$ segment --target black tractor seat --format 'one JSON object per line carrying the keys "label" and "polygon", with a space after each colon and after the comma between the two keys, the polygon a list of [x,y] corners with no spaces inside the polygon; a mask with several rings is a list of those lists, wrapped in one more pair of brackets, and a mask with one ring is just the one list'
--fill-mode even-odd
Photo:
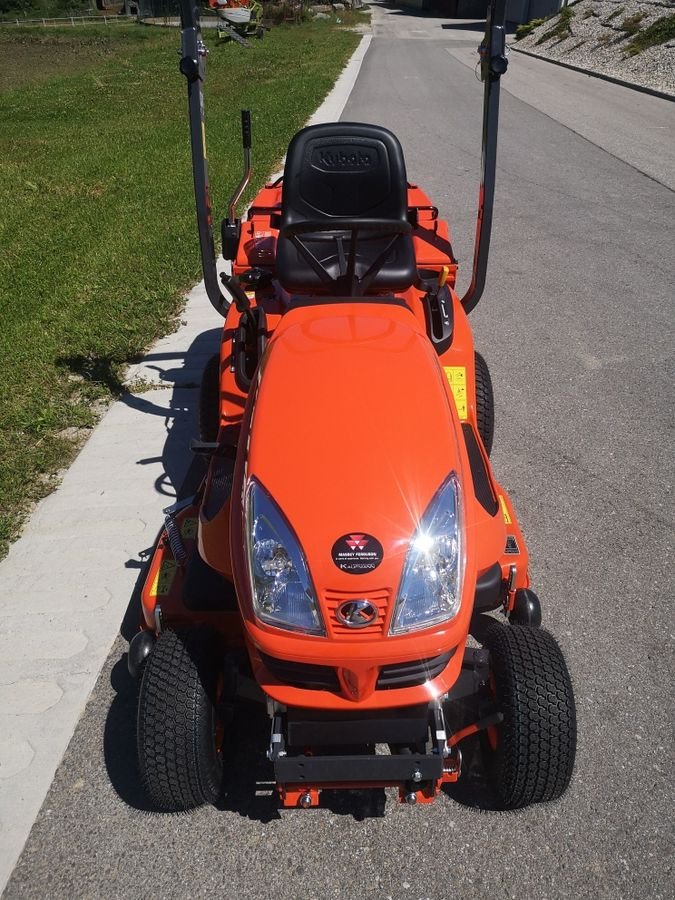
{"label": "black tractor seat", "polygon": [[292,294],[340,294],[350,296],[403,292],[418,280],[407,206],[407,180],[402,149],[396,137],[384,128],[368,124],[336,123],[308,127],[296,134],[289,147],[284,171],[279,236],[277,247],[277,273],[282,286]]}

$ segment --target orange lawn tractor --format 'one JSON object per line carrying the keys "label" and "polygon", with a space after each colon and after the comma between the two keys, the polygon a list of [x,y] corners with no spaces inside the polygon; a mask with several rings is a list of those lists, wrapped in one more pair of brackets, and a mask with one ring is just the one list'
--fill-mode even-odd
{"label": "orange lawn tractor", "polygon": [[251,171],[251,132],[249,112],[242,113],[245,171],[222,226],[223,254],[232,271],[217,276],[204,145],[202,85],[206,66],[197,8],[182,0],[182,73],[187,79],[198,224],[206,291],[224,321],[220,351],[205,368],[200,401],[200,437],[192,447],[207,460],[207,473],[195,496],[168,509],[142,592],[142,621],[129,649],[129,670],[141,679],[138,713],[138,759],[151,805],[170,812],[221,801],[236,777],[231,756],[233,707],[258,697],[269,715],[268,771],[283,807],[310,808],[321,804],[321,791],[397,789],[401,802],[426,804],[463,775],[462,750],[468,738],[480,745],[499,808],[511,809],[561,797],[571,780],[576,748],[575,706],[568,669],[556,641],[541,627],[540,603],[530,587],[527,548],[509,497],[492,472],[493,402],[489,370],[475,348],[467,316],[483,293],[492,216],[500,77],[506,70],[504,0],[492,0],[479,53],[485,90],[483,159],[473,276],[465,297],[455,293],[456,264],[447,225],[423,189],[408,183],[402,149],[394,134],[377,125],[341,122],[304,128],[290,142],[283,177],[261,189],[243,221],[234,213]]}

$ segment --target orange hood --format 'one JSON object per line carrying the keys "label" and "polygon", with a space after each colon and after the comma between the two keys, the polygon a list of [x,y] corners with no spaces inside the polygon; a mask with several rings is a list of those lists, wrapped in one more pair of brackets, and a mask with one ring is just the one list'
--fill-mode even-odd
{"label": "orange hood", "polygon": [[405,306],[373,302],[301,307],[287,312],[274,335],[261,371],[250,433],[247,474],[256,478],[275,499],[300,540],[319,597],[372,592],[395,595],[411,535],[434,495],[452,469],[462,478],[462,465],[456,438],[459,426],[443,372],[431,346],[413,314]]}

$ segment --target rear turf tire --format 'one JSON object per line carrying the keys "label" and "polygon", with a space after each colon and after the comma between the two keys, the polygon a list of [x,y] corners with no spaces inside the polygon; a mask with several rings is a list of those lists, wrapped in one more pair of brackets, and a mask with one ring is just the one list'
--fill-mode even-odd
{"label": "rear turf tire", "polygon": [[199,432],[201,441],[213,442],[217,440],[220,422],[220,360],[219,355],[215,354],[207,361],[200,386],[199,407]]}
{"label": "rear turf tire", "polygon": [[140,774],[148,797],[155,809],[167,812],[185,811],[207,803],[214,803],[220,798],[223,776],[222,757],[216,746],[216,721],[215,698],[218,681],[217,646],[207,629],[187,629],[180,631],[165,630],[160,636],[145,666],[139,694],[137,744]]}
{"label": "rear turf tire", "polygon": [[494,434],[494,399],[491,378],[487,364],[481,354],[475,352],[475,361],[476,403],[477,428],[489,457],[491,452]]}
{"label": "rear turf tire", "polygon": [[497,622],[486,631],[484,646],[490,651],[492,676],[498,707],[504,715],[504,721],[496,730],[496,749],[488,750],[491,774],[503,809],[514,809],[559,798],[567,789],[573,772],[576,747],[576,714],[571,680],[562,652],[553,637],[545,630],[519,625],[505,626]]}

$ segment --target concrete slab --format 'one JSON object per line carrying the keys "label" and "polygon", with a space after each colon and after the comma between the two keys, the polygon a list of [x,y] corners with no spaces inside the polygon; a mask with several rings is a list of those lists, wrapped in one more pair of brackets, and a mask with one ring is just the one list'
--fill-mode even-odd
{"label": "concrete slab", "polygon": [[[178,329],[158,341],[137,365],[130,366],[127,377],[128,392],[108,410],[55,492],[39,504],[23,534],[0,565],[0,892],[4,889],[103,664],[117,635],[162,521],[162,509],[174,501],[190,467],[189,440],[195,433],[197,392],[205,362],[218,348],[222,320],[210,305],[202,282],[190,292]],[[310,123],[337,120],[346,104],[371,38],[366,35],[329,95]]]}

